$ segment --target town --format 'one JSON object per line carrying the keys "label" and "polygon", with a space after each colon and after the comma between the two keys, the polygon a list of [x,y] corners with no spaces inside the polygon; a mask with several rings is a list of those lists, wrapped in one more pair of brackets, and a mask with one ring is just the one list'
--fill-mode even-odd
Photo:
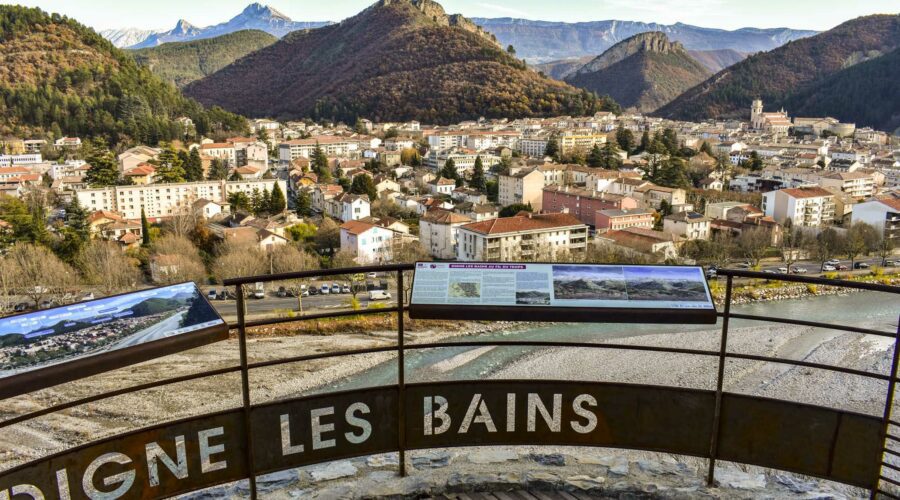
{"label": "town", "polygon": [[745,120],[690,122],[665,120],[634,113],[599,112],[591,116],[472,121],[433,127],[419,122],[375,123],[361,118],[354,124],[250,120],[246,137],[199,137],[190,118],[181,119],[184,141],[111,150],[101,141],[73,137],[43,138],[4,137],[0,142],[0,227],[4,254],[0,268],[0,290],[6,310],[46,306],[76,299],[70,291],[86,285],[107,294],[147,285],[190,281],[209,285],[229,277],[312,269],[422,260],[605,262],[703,264],[714,277],[716,268],[731,265],[785,273],[825,273],[891,267],[900,232],[900,150],[895,136],[825,117],[791,117],[787,111],[766,111],[760,99],[749,104]]}

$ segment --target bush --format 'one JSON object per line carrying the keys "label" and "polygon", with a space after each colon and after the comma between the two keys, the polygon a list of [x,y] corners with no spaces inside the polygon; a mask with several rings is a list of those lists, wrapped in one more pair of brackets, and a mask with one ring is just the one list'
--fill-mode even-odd
{"label": "bush", "polygon": [[824,274],[824,277],[828,279],[836,279],[839,277],[837,272],[829,272]]}
{"label": "bush", "polygon": [[818,290],[817,286],[813,284],[807,284],[806,287],[808,292],[813,295],[816,295]]}

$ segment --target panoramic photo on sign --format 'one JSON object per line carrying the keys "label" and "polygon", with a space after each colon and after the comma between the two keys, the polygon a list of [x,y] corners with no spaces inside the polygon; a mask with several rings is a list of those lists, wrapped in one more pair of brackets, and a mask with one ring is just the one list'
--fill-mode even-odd
{"label": "panoramic photo on sign", "polygon": [[[12,378],[27,374],[38,380],[45,369],[57,369],[78,362],[92,360],[100,355],[117,360],[107,360],[110,369],[145,360],[168,352],[143,353],[139,358],[118,356],[121,352],[142,350],[148,344],[169,339],[167,351],[178,350],[170,340],[194,332],[214,332],[217,338],[227,334],[227,325],[201,294],[194,283],[186,283],[121,295],[0,319],[0,384]],[[60,383],[52,375],[53,383]]]}
{"label": "panoramic photo on sign", "polygon": [[444,306],[476,308],[489,306],[493,310],[506,307],[552,310],[556,308],[616,311],[635,309],[647,311],[702,311],[715,314],[715,308],[702,269],[698,267],[622,265],[466,263],[417,263],[411,305],[415,316],[417,310],[426,315]]}

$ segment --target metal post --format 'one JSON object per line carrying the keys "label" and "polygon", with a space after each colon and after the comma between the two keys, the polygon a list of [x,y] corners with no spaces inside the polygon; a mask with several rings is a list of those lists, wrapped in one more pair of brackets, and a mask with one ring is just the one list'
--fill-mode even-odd
{"label": "metal post", "polygon": [[722,330],[720,342],[719,360],[717,376],[717,380],[713,426],[710,441],[707,484],[711,486],[714,484],[714,476],[717,454],[718,442],[721,420],[721,409],[723,390],[723,384],[727,347],[727,342],[730,312],[733,277],[729,275],[727,278]]}
{"label": "metal post", "polygon": [[397,270],[398,301],[397,299],[398,314],[397,318],[398,324],[398,435],[399,465],[401,477],[406,477],[405,442],[405,376],[404,323],[404,295],[403,270]]}
{"label": "metal post", "polygon": [[245,439],[245,456],[247,464],[251,500],[257,500],[257,490],[253,452],[253,445],[250,420],[251,412],[249,377],[245,321],[246,307],[242,284],[236,285],[237,314],[239,338],[240,360],[243,407],[243,415]]}
{"label": "metal post", "polygon": [[[886,399],[883,415],[883,420],[880,439],[882,446],[882,450],[887,447],[887,437],[890,424],[897,375],[898,369],[898,359],[900,359],[900,352],[897,351],[900,346],[900,318],[898,318],[898,327],[895,339],[890,376],[888,383]],[[884,451],[880,451],[877,455],[876,473],[870,498],[875,499],[880,482],[883,460]]]}

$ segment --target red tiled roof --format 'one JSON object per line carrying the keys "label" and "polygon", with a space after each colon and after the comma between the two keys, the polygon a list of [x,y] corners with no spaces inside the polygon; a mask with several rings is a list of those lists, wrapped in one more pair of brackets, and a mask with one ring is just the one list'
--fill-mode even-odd
{"label": "red tiled roof", "polygon": [[487,235],[513,233],[523,231],[542,230],[578,226],[584,226],[577,218],[569,214],[562,213],[534,214],[530,216],[519,215],[512,217],[499,218],[460,226],[467,230]]}
{"label": "red tiled roof", "polygon": [[833,196],[833,194],[822,188],[816,187],[809,187],[807,188],[791,188],[780,190],[784,193],[795,198],[811,198],[829,196]]}
{"label": "red tiled roof", "polygon": [[358,235],[370,230],[376,227],[375,225],[364,222],[357,220],[351,220],[341,225],[340,228],[352,234]]}

